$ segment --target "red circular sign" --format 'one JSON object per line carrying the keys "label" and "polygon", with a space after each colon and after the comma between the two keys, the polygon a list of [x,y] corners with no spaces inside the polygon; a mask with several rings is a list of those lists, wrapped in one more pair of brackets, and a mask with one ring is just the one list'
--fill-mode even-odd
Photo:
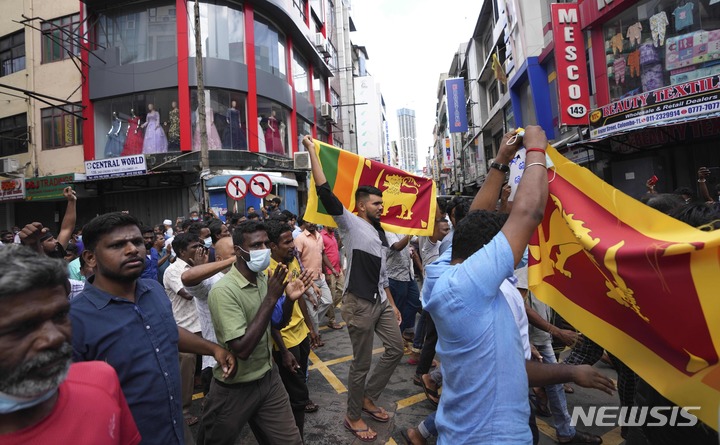
{"label": "red circular sign", "polygon": [[269,176],[262,173],[258,173],[252,177],[249,181],[249,188],[251,193],[259,198],[263,198],[270,194],[272,190],[272,182]]}
{"label": "red circular sign", "polygon": [[244,178],[238,176],[234,176],[229,179],[226,185],[226,192],[232,199],[237,200],[241,200],[247,193],[248,189],[248,185]]}

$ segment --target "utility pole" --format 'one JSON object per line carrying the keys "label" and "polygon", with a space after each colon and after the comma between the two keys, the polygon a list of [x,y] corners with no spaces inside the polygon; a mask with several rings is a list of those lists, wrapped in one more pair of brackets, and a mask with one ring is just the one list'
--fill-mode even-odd
{"label": "utility pole", "polygon": [[[203,68],[202,41],[199,0],[195,0],[194,6],[195,24],[195,28],[194,32],[195,38],[195,59],[197,84],[198,120],[201,158],[200,159],[200,167],[201,173],[209,168],[208,141],[207,136],[206,115],[205,94]],[[202,207],[204,208],[207,204],[207,198],[203,180],[201,179]]]}

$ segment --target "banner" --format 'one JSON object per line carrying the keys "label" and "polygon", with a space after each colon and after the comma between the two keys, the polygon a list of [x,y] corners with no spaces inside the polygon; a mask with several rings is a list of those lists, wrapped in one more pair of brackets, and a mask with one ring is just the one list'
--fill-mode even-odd
{"label": "banner", "polygon": [[33,178],[25,179],[26,201],[38,200],[65,199],[63,193],[64,188],[76,179],[74,173]]}
{"label": "banner", "polygon": [[589,97],[588,74],[584,38],[580,26],[578,5],[553,3],[551,7],[553,38],[555,45],[555,60],[557,68],[557,81],[560,125],[575,126],[586,126],[589,107]]}
{"label": "banner", "polygon": [[9,201],[21,200],[24,198],[25,194],[24,182],[23,179],[9,179],[0,181],[0,202]]}
{"label": "banner", "polygon": [[[329,185],[333,192],[346,208],[355,212],[355,191],[359,185],[370,185],[379,188],[383,193],[383,201],[384,209],[381,218],[382,225],[385,230],[396,233],[429,236],[433,233],[436,214],[436,192],[435,183],[430,179],[409,174],[401,170],[363,157],[314,139],[316,152]],[[304,216],[305,220],[318,224],[336,227],[334,220],[327,212],[317,196],[314,179],[311,179],[307,208]]]}
{"label": "banner", "polygon": [[468,126],[466,106],[464,80],[463,78],[452,78],[445,80],[446,96],[447,100],[448,126],[450,133],[464,133],[468,131]]}
{"label": "banner", "polygon": [[549,173],[549,196],[543,220],[530,243],[530,286],[536,295],[587,336],[620,359],[663,395],[679,406],[699,406],[701,411],[692,413],[716,430],[720,397],[720,301],[717,297],[717,277],[720,273],[720,230],[709,232],[698,230],[657,211],[626,195],[601,180],[588,170],[572,163],[552,149],[547,150],[555,166]]}
{"label": "banner", "polygon": [[619,100],[592,111],[590,114],[591,138],[602,137],[621,131],[635,129],[662,122],[680,121],[693,116],[704,116],[720,113],[720,74],[690,81],[681,84],[665,87]]}
{"label": "banner", "polygon": [[101,160],[89,161],[85,161],[86,179],[89,180],[139,175],[147,173],[146,161],[144,155],[136,155],[112,158]]}
{"label": "banner", "polygon": [[444,167],[451,168],[454,164],[454,154],[452,146],[452,139],[448,137],[443,139],[443,146],[444,144],[443,153],[443,163]]}

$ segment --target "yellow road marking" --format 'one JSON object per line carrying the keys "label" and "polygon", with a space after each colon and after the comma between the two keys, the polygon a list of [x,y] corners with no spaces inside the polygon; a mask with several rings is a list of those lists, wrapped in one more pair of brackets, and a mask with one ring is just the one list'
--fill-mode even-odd
{"label": "yellow road marking", "polygon": [[391,438],[386,442],[386,445],[397,445],[397,443],[393,440],[395,439]]}
{"label": "yellow road marking", "polygon": [[[330,329],[327,325],[319,328],[320,332],[321,331],[329,330]],[[341,323],[337,323],[341,326],[346,326],[346,323],[344,322],[339,322]]]}
{"label": "yellow road marking", "polygon": [[[311,356],[311,360],[313,364],[309,367],[309,370],[316,369],[316,363],[320,363],[325,366],[330,366],[341,363],[349,361],[353,359],[352,355],[342,357],[326,361],[322,361],[318,358],[317,362]],[[385,351],[383,347],[372,350],[372,354],[374,355]]]}
{"label": "yellow road marking", "polygon": [[426,399],[425,393],[423,392],[407,398],[397,401],[397,410],[403,409],[418,403]]}
{"label": "yellow road marking", "polygon": [[192,399],[193,401],[196,400],[204,398],[204,394],[202,393],[195,393],[197,394],[193,394]]}
{"label": "yellow road marking", "polygon": [[313,365],[308,369],[317,369],[334,389],[339,394],[347,392],[347,388],[343,384],[328,367],[325,363],[321,361],[317,355],[312,351],[310,351],[309,359],[312,361]]}
{"label": "yellow road marking", "polygon": [[536,424],[538,428],[539,431],[543,434],[551,438],[556,439],[556,435],[555,428],[536,416]]}
{"label": "yellow road marking", "polygon": [[624,441],[620,434],[622,428],[619,427],[614,428],[614,429],[603,435],[602,434],[603,443],[609,445],[618,445]]}

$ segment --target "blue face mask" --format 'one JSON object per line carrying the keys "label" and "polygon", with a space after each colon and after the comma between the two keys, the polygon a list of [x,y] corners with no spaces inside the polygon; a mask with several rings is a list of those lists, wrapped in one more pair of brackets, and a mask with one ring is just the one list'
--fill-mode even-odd
{"label": "blue face mask", "polygon": [[36,406],[44,402],[52,397],[57,392],[57,388],[55,388],[38,396],[30,398],[14,396],[1,392],[0,393],[0,414],[7,414],[15,412]]}
{"label": "blue face mask", "polygon": [[204,247],[209,248],[212,246],[212,238],[208,237],[203,240],[204,244]]}

